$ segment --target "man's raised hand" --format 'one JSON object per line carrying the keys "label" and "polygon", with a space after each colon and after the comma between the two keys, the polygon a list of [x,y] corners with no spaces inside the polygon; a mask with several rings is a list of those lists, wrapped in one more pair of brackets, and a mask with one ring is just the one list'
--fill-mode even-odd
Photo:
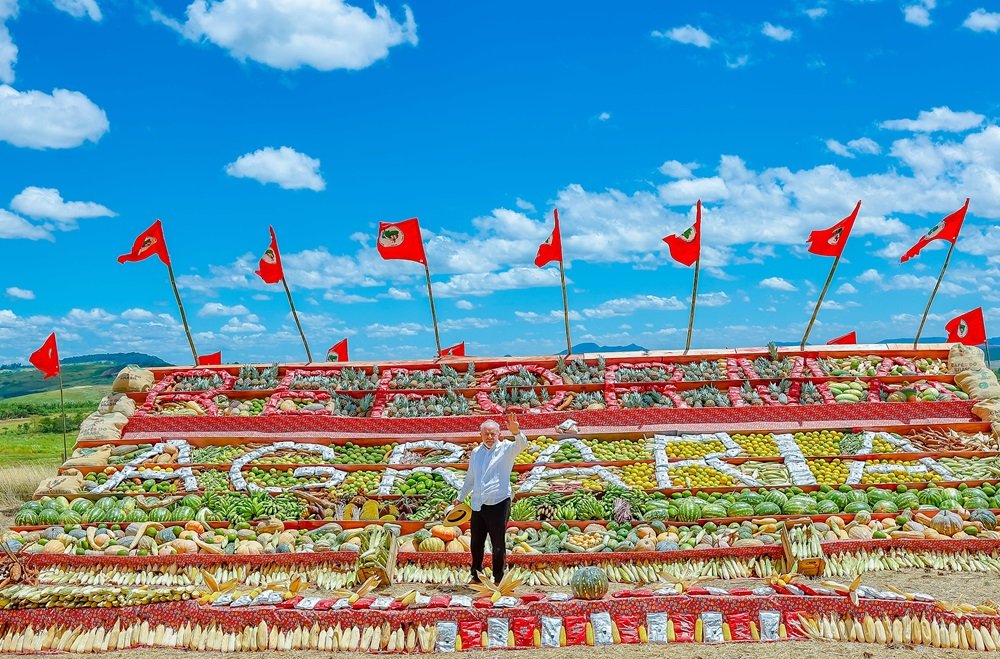
{"label": "man's raised hand", "polygon": [[507,417],[507,427],[510,432],[512,436],[517,436],[520,432],[520,427],[515,412],[510,412]]}

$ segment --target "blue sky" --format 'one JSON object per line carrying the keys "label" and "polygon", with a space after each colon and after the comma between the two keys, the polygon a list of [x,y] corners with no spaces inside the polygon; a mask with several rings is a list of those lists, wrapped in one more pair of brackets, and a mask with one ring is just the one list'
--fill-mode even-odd
{"label": "blue sky", "polygon": [[819,342],[856,328],[862,341],[912,335],[945,252],[936,248],[901,266],[897,257],[939,219],[972,197],[969,217],[924,335],[940,335],[949,317],[983,304],[993,335],[1000,333],[1000,143],[997,60],[1000,55],[1000,3],[907,2],[639,3],[614,11],[595,3],[508,3],[502,11],[476,3],[345,4],[340,0],[201,0],[194,3],[115,0],[0,0],[0,361],[22,360],[55,328],[65,354],[139,349],[179,363],[190,359],[163,266],[153,261],[120,265],[114,260],[154,218],[161,218],[200,352],[222,349],[226,360],[300,359],[303,354],[280,287],[263,285],[252,273],[274,224],[290,282],[315,354],[347,335],[355,358],[431,357],[434,347],[421,267],[378,259],[373,240],[377,221],[421,218],[445,345],[465,340],[471,354],[545,354],[564,348],[557,269],[536,269],[531,262],[558,206],[563,226],[574,340],[672,349],[683,345],[692,272],[670,261],[661,237],[689,226],[697,198],[704,199],[704,259],[694,346],[703,348],[798,340],[831,261],[805,253],[805,236],[841,219],[863,198],[862,213],[813,336]]}

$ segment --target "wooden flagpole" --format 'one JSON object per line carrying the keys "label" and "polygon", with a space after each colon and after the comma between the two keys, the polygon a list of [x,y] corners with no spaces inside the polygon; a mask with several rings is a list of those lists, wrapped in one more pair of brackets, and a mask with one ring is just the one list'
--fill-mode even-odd
{"label": "wooden flagpole", "polygon": [[425,261],[424,265],[431,312],[437,352],[437,356],[440,356],[441,350],[441,345],[439,335],[438,324],[437,320],[429,270],[427,263]]}
{"label": "wooden flagpole", "polygon": [[568,304],[567,291],[565,279],[563,258],[560,258],[559,263],[560,276],[562,291],[562,295],[564,307],[564,317],[567,346],[567,356],[572,353],[572,346],[570,334],[570,329],[568,311]]}
{"label": "wooden flagpole", "polygon": [[955,246],[955,242],[952,242],[932,292],[925,309],[912,347],[916,349],[930,309],[939,287],[949,263]]}
{"label": "wooden flagpole", "polygon": [[691,301],[689,320],[689,324],[687,334],[684,354],[687,354],[690,349],[696,305],[700,265],[700,245],[698,256],[695,262],[695,267],[693,281],[693,291]]}
{"label": "wooden flagpole", "polygon": [[985,316],[985,311],[984,313],[984,319],[983,321],[985,338],[984,339],[984,343],[986,351],[986,356],[988,366],[992,371],[992,367],[990,355],[989,335],[986,327]]}
{"label": "wooden flagpole", "polygon": [[64,398],[64,393],[63,380],[60,367],[58,375],[59,383],[60,401],[62,417],[63,435],[63,455],[64,463],[67,459],[67,423]]}
{"label": "wooden flagpole", "polygon": [[819,310],[832,281],[842,254],[838,254],[833,263],[827,279],[819,297],[801,342],[800,349],[804,349],[810,333],[818,314]]}
{"label": "wooden flagpole", "polygon": [[179,309],[180,315],[190,347],[194,360],[194,365],[198,366],[198,356],[188,323],[185,312],[177,286],[171,264],[167,263],[168,274]]}
{"label": "wooden flagpole", "polygon": [[293,301],[287,281],[282,272],[282,282],[285,290],[292,314],[301,337],[307,356],[308,363],[312,363],[313,361],[308,343],[304,333],[295,307]]}

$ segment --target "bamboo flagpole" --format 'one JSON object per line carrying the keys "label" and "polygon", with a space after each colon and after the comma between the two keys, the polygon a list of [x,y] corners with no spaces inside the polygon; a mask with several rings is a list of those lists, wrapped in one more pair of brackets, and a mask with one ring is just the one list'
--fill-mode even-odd
{"label": "bamboo flagpole", "polygon": [[984,312],[984,322],[983,320],[984,328],[984,335],[985,333],[984,345],[986,353],[987,363],[988,367],[992,370],[992,366],[990,354],[990,348],[988,331],[986,331],[985,314]]}
{"label": "bamboo flagpole", "polygon": [[851,214],[828,229],[812,231],[807,239],[809,252],[821,256],[835,256],[834,261],[805,331],[799,349],[804,349],[810,333],[835,274],[855,221],[860,210],[863,201],[859,200]]}
{"label": "bamboo flagpole", "polygon": [[567,349],[567,355],[572,354],[572,346],[568,310],[568,300],[566,283],[565,278],[565,272],[564,263],[561,258],[559,262],[560,279],[562,291],[562,296],[564,308],[564,319]]}
{"label": "bamboo flagpole", "polygon": [[168,261],[167,266],[169,279],[178,305],[180,315],[185,332],[194,360],[194,365],[198,365],[198,355],[187,319],[184,307],[181,299],[172,268],[171,264]]}
{"label": "bamboo flagpole", "polygon": [[436,347],[436,355],[440,357],[441,351],[440,338],[429,268],[417,218],[413,218],[402,221],[390,223],[384,222],[379,223],[376,248],[384,260],[406,260],[419,263],[424,266]]}
{"label": "bamboo flagpole", "polygon": [[310,349],[294,304],[286,278],[283,275],[281,280],[290,306],[291,311],[305,349],[308,363],[313,362]]}
{"label": "bamboo flagpole", "polygon": [[550,235],[538,248],[534,262],[537,267],[541,268],[553,261],[558,261],[564,311],[564,319],[567,348],[567,355],[572,354],[572,345],[570,332],[568,308],[568,298],[565,277],[565,271],[558,211],[554,208],[554,227]]}
{"label": "bamboo flagpole", "polygon": [[63,460],[66,461],[68,457],[67,450],[67,422],[64,397],[64,388],[61,370],[58,376],[60,397],[60,401],[62,420],[63,450]]}
{"label": "bamboo flagpole", "polygon": [[429,268],[425,260],[424,265],[429,299],[437,353],[439,356],[441,352],[441,345],[439,335],[439,331],[434,300],[433,295]]}
{"label": "bamboo flagpole", "polygon": [[956,244],[953,241],[950,246],[945,260],[924,311],[913,343],[913,348],[916,349],[924,326],[931,307],[949,263]]}
{"label": "bamboo flagpole", "polygon": [[313,361],[310,350],[295,307],[287,280],[284,274],[281,258],[277,243],[275,232],[272,225],[269,229],[271,241],[268,247],[259,261],[258,268],[255,272],[266,284],[282,283],[288,300],[289,306],[304,346],[309,364]]}
{"label": "bamboo flagpole", "polygon": [[668,246],[671,257],[683,265],[688,266],[694,265],[693,289],[691,300],[688,326],[684,354],[689,352],[691,343],[697,298],[700,267],[700,256],[702,205],[699,199],[696,206],[696,219],[693,225],[680,234],[672,234],[662,239]]}

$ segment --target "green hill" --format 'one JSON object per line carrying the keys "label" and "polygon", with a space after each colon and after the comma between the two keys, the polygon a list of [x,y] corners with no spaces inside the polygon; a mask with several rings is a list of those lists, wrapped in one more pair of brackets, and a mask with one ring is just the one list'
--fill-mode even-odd
{"label": "green hill", "polygon": [[[62,360],[62,373],[68,401],[71,394],[77,399],[86,392],[89,400],[99,400],[102,395],[108,391],[115,377],[122,367],[129,364],[137,364],[141,366],[164,366],[169,364],[158,358],[140,353],[105,353],[66,358]],[[41,373],[33,367],[15,364],[6,366],[0,372],[0,401],[33,394],[58,391],[58,378],[43,379]],[[57,393],[54,398],[44,397],[44,402],[58,401]],[[80,388],[94,389],[86,390]]]}

